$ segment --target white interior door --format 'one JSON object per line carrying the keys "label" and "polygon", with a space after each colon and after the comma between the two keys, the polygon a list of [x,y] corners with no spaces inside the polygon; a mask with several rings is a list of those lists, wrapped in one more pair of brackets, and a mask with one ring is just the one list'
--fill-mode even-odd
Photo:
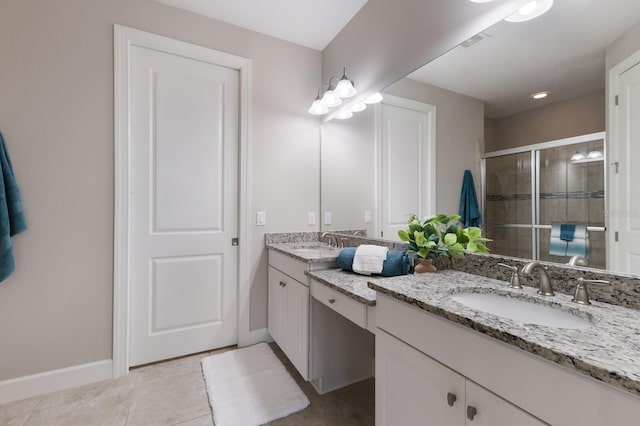
{"label": "white interior door", "polygon": [[380,238],[399,240],[397,234],[398,230],[406,228],[409,215],[413,213],[420,217],[435,213],[435,107],[430,105],[385,95],[385,99],[381,107],[381,127],[380,168],[381,172],[380,197]]}
{"label": "white interior door", "polygon": [[612,207],[609,212],[612,230],[610,239],[611,244],[610,269],[620,272],[640,275],[640,168],[636,163],[640,156],[640,63],[632,67],[618,76],[618,104],[614,111],[615,138],[611,141],[611,161],[614,167],[610,167]]}
{"label": "white interior door", "polygon": [[232,246],[232,238],[237,237],[237,159],[239,90],[238,71],[188,57],[188,51],[181,55],[135,46],[131,52],[130,114],[131,130],[131,218],[130,361],[132,366],[233,344],[237,341],[237,247]]}

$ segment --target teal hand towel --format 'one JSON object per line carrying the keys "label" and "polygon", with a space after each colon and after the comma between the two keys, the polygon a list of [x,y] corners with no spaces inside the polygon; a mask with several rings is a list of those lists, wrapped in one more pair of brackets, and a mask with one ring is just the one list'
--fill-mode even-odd
{"label": "teal hand towel", "polygon": [[346,271],[353,272],[352,266],[355,254],[356,248],[354,247],[348,247],[342,249],[339,253],[337,259],[337,263],[338,267]]}
{"label": "teal hand towel", "polygon": [[560,239],[568,242],[572,241],[574,237],[574,233],[576,229],[576,225],[574,224],[561,224],[560,227]]}
{"label": "teal hand towel", "polygon": [[[383,269],[380,275],[388,277],[408,274],[411,266],[410,260],[405,251],[387,251],[387,257],[383,264]],[[337,257],[337,263],[338,267],[346,271],[353,272],[352,265],[356,250],[356,247],[348,247],[341,250]]]}
{"label": "teal hand towel", "polygon": [[473,177],[470,170],[465,170],[463,180],[460,197],[459,214],[462,222],[465,227],[478,227],[481,225],[482,221],[480,210],[475,189]]}
{"label": "teal hand towel", "polygon": [[11,162],[1,132],[0,134],[0,166],[2,174],[2,179],[0,179],[0,281],[4,280],[14,272],[15,265],[10,237],[27,229],[19,191],[16,181]]}

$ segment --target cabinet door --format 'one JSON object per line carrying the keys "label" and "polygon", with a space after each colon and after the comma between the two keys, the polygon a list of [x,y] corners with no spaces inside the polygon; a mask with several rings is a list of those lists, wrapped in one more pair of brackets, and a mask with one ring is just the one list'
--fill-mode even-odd
{"label": "cabinet door", "polygon": [[309,308],[309,288],[290,278],[284,281],[285,285],[286,305],[285,311],[286,315],[284,327],[286,346],[285,352],[293,364],[305,380],[308,380],[308,330]]}
{"label": "cabinet door", "polygon": [[465,413],[472,407],[475,411],[475,415],[472,416],[467,413],[466,426],[539,426],[548,424],[538,419],[471,381],[466,380],[466,402]]}
{"label": "cabinet door", "polygon": [[285,341],[283,339],[283,324],[284,312],[282,303],[285,290],[281,285],[283,274],[273,267],[269,266],[268,271],[268,332],[277,344],[284,350]]}
{"label": "cabinet door", "polygon": [[450,426],[465,425],[465,379],[422,353],[379,329],[376,333],[376,426],[445,425]]}

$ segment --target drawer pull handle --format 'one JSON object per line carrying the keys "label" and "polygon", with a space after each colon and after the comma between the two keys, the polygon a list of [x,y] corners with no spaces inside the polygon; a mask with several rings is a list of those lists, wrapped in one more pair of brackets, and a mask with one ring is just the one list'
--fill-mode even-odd
{"label": "drawer pull handle", "polygon": [[335,298],[331,298],[327,301],[331,304],[332,304],[336,302],[336,299]]}
{"label": "drawer pull handle", "polygon": [[447,402],[449,406],[453,406],[457,399],[457,397],[456,395],[452,393],[448,393],[447,396]]}
{"label": "drawer pull handle", "polygon": [[477,409],[475,407],[471,406],[467,406],[467,418],[472,422],[477,413]]}
{"label": "drawer pull handle", "polygon": [[285,287],[286,285],[286,283],[282,281],[280,281],[280,286]]}

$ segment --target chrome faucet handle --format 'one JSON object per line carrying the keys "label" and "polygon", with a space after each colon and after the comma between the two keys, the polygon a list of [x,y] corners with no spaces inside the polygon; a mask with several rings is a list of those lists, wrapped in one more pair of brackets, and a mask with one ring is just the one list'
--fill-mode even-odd
{"label": "chrome faucet handle", "polygon": [[581,277],[577,279],[578,283],[572,301],[584,305],[591,305],[590,299],[587,287],[585,283],[610,284],[610,282],[606,280],[599,280],[597,279],[593,280],[585,279]]}
{"label": "chrome faucet handle", "polygon": [[512,273],[510,279],[509,287],[512,288],[517,289],[521,289],[523,288],[520,281],[520,276],[519,271],[517,267],[502,263],[498,263],[498,266],[501,266],[512,270]]}

